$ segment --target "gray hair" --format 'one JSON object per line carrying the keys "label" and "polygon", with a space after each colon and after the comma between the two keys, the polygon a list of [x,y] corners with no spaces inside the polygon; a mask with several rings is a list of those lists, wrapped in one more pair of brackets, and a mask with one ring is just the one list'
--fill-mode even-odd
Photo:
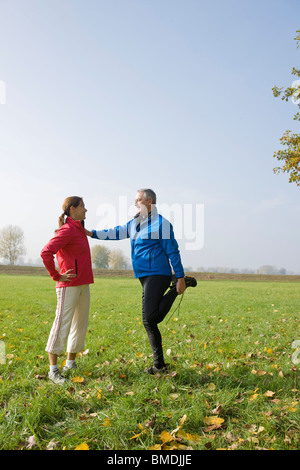
{"label": "gray hair", "polygon": [[142,188],[144,189],[139,189],[138,192],[143,192],[144,194],[145,199],[147,200],[151,198],[152,200],[152,204],[156,204],[156,196],[155,192],[151,189],[146,189]]}

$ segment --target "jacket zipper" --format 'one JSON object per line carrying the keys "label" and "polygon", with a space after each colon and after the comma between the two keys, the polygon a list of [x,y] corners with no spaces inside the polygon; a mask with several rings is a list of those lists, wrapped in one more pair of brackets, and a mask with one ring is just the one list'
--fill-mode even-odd
{"label": "jacket zipper", "polygon": [[149,255],[149,268],[151,271],[151,262],[152,250],[150,250]]}
{"label": "jacket zipper", "polygon": [[77,278],[78,270],[77,259],[75,259],[75,272]]}

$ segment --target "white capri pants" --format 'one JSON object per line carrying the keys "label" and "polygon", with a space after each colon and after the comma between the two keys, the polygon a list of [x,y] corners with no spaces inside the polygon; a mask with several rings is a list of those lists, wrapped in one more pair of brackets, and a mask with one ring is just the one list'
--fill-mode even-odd
{"label": "white capri pants", "polygon": [[77,353],[84,349],[85,338],[88,324],[89,309],[90,303],[90,291],[89,284],[85,285],[56,288],[57,298],[57,306],[55,319],[49,336],[46,348],[46,352],[58,355],[62,353],[67,341],[67,353]]}

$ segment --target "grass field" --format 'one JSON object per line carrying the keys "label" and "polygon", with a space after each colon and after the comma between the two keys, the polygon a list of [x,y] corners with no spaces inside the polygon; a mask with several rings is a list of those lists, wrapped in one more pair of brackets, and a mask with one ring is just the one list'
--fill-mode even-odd
{"label": "grass field", "polygon": [[299,340],[300,284],[296,282],[257,282],[230,280],[207,280],[199,282],[197,288],[186,290],[179,312],[172,313],[179,301],[161,326],[166,361],[171,365],[169,375],[149,376],[142,371],[152,363],[151,352],[141,319],[141,288],[138,281],[130,278],[97,278],[91,288],[90,318],[85,350],[78,359],[79,368],[62,387],[48,382],[48,357],[44,349],[53,320],[56,305],[55,284],[48,276],[19,276],[1,274],[0,279],[0,340],[5,344],[6,362],[0,365],[0,449],[74,449],[79,446],[92,450],[203,449],[289,449],[300,449],[299,374],[297,352],[292,349],[292,341]]}

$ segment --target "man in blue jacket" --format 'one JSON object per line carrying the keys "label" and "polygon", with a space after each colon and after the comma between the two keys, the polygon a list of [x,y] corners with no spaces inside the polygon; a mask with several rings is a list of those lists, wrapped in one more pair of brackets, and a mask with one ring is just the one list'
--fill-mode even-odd
{"label": "man in blue jacket", "polygon": [[[153,374],[159,371],[166,371],[166,365],[164,360],[161,335],[157,325],[162,321],[170,310],[177,296],[182,294],[188,286],[194,287],[197,283],[195,279],[185,276],[177,243],[175,239],[172,224],[157,212],[156,203],[156,194],[150,189],[139,189],[134,203],[137,209],[137,215],[125,225],[105,230],[87,232],[88,235],[101,240],[118,240],[130,238],[131,242],[131,255],[134,274],[141,282],[143,289],[142,305],[143,321],[153,353],[154,363],[146,372]],[[172,278],[171,264],[177,281],[170,286]]]}

